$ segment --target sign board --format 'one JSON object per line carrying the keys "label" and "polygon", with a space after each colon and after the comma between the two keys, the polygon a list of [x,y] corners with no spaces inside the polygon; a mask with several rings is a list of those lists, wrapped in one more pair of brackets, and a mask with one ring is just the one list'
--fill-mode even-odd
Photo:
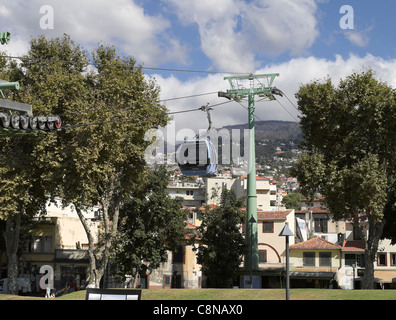
{"label": "sign board", "polygon": [[103,289],[91,288],[87,288],[86,291],[86,296],[85,300],[141,300],[141,290],[131,289]]}

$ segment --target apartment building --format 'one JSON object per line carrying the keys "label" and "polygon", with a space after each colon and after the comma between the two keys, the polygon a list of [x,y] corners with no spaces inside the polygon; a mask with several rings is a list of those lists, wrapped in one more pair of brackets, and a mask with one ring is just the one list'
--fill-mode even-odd
{"label": "apartment building", "polygon": [[[285,238],[280,236],[279,235],[287,221],[291,230],[295,230],[295,226],[294,209],[291,210],[265,211],[258,210],[257,215],[257,220],[259,264],[258,269],[254,271],[253,288],[281,288],[284,280],[283,273],[285,269],[286,245]],[[289,244],[295,244],[295,238],[293,237],[289,237]],[[241,283],[241,287],[249,287],[247,284]]]}
{"label": "apartment building", "polygon": [[[29,231],[29,236],[25,247],[20,256],[19,264],[20,276],[30,280],[32,293],[44,293],[40,286],[40,278],[44,275],[40,273],[41,266],[50,266],[54,272],[54,283],[55,291],[59,293],[67,287],[70,290],[79,290],[84,288],[87,282],[89,263],[87,254],[88,240],[80,220],[72,206],[61,208],[60,199],[58,199],[56,204],[52,203],[48,203],[46,216],[37,217],[35,227]],[[98,207],[84,212],[92,231],[97,234],[99,223],[96,219]],[[7,261],[3,261],[1,274],[3,279],[7,276],[6,267]]]}
{"label": "apartment building", "polygon": [[189,207],[199,207],[203,205],[206,200],[205,191],[205,187],[203,183],[171,182],[166,190],[171,198],[175,199],[176,198],[182,198],[182,205]]}
{"label": "apartment building", "polygon": [[[234,190],[237,197],[240,198],[247,195],[247,176],[243,175],[233,179],[231,175],[220,175],[220,176],[206,179],[206,203],[216,205],[220,204],[221,194],[223,189]],[[267,178],[257,176],[256,179],[257,206],[258,210],[266,211],[271,210],[278,210],[279,208],[276,185],[270,183],[269,179]]]}

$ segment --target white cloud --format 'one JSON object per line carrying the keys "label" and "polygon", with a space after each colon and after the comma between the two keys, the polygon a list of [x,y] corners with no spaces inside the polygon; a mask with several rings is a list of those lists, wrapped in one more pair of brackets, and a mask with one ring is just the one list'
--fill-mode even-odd
{"label": "white cloud", "polygon": [[348,30],[347,30],[343,32],[346,39],[348,40],[355,45],[359,46],[360,47],[365,47],[369,45],[370,39],[370,38],[366,31]]}
{"label": "white cloud", "polygon": [[[340,79],[344,79],[353,72],[360,72],[371,67],[376,73],[377,78],[396,88],[396,60],[388,60],[368,54],[362,58],[351,54],[347,59],[337,55],[332,60],[316,58],[312,56],[292,59],[286,62],[261,68],[255,71],[255,74],[274,73],[280,73],[273,85],[282,90],[297,107],[297,102],[294,96],[300,86],[316,79],[323,79],[329,76],[336,85]],[[218,91],[224,91],[229,89],[227,81],[223,80],[223,76],[217,75],[211,75],[206,77],[198,78],[186,82],[182,82],[174,77],[164,78],[156,75],[157,82],[161,87],[161,98],[165,99]],[[293,117],[276,102],[258,102],[259,98],[256,98],[256,115],[263,120],[280,120],[295,121],[299,113],[285,97],[278,97],[280,101]],[[221,106],[215,107],[212,113],[213,126],[219,128],[227,125],[247,123],[247,111],[237,103],[233,102]],[[206,96],[165,102],[167,107],[171,111],[179,111],[197,108],[209,102],[213,105],[228,101],[223,98],[218,98],[216,94]],[[190,128],[196,131],[207,128],[206,114],[198,111],[174,116],[176,130],[184,128]]]}
{"label": "white cloud", "polygon": [[303,53],[309,49],[319,34],[316,27],[317,23],[315,16],[317,8],[314,0],[302,0],[297,2],[289,0],[257,0],[250,2],[239,0],[223,0],[214,2],[209,0],[165,0],[174,7],[176,13],[181,21],[186,24],[197,24],[199,29],[202,50],[218,69],[250,73],[261,64],[256,59],[267,55],[276,55],[288,51],[292,56]]}
{"label": "white cloud", "polygon": [[[71,38],[77,43],[81,44],[87,49],[92,49],[102,42],[108,45],[114,45],[128,55],[134,56],[139,62],[149,65],[157,65],[171,61],[185,62],[187,58],[187,49],[176,39],[169,37],[167,32],[171,25],[169,21],[160,15],[149,15],[132,0],[115,0],[111,1],[99,0],[29,0],[28,2],[8,0],[3,0],[0,9],[0,28],[10,30],[13,36],[28,41],[32,37],[43,34],[48,37],[60,36],[64,33],[70,34]],[[42,5],[51,5],[54,12],[54,29],[40,29],[40,20],[45,15],[39,11]]]}

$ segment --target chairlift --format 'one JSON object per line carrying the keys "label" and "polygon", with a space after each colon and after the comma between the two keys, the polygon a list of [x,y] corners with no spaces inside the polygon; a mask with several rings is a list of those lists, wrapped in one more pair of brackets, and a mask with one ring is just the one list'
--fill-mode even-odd
{"label": "chairlift", "polygon": [[[207,138],[200,138],[200,135],[196,135],[192,140],[185,139],[184,141],[179,147],[177,151],[176,158],[179,168],[183,175],[190,176],[212,176],[216,173],[218,161],[217,151],[212,142]],[[209,111],[213,109],[203,105],[200,110],[206,111],[209,123],[209,127],[207,131],[204,135],[210,131],[211,127],[211,120]]]}

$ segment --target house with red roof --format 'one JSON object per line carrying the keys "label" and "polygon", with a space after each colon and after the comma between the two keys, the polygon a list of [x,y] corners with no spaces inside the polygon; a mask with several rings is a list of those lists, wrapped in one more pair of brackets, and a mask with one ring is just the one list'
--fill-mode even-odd
{"label": "house with red roof", "polygon": [[320,237],[316,237],[306,241],[290,245],[290,286],[293,288],[329,288],[332,284],[337,272],[341,265],[341,246],[326,240]]}
{"label": "house with red roof", "polygon": [[[332,214],[325,204],[325,198],[319,197],[313,201],[302,200],[301,204],[302,208],[295,213],[296,217],[296,233],[297,237],[296,241],[300,241],[315,237],[320,237],[341,247],[339,270],[335,279],[339,282],[340,287],[351,289],[352,288],[359,288],[364,274],[365,264],[365,250],[363,242],[360,238],[353,220],[335,220]],[[396,287],[396,246],[391,244],[389,240],[385,239],[380,241],[379,249],[374,266],[374,276],[377,287],[387,288]],[[367,231],[368,222],[367,218],[364,214],[360,214],[358,223],[360,227]],[[305,239],[302,238],[305,231]]]}

